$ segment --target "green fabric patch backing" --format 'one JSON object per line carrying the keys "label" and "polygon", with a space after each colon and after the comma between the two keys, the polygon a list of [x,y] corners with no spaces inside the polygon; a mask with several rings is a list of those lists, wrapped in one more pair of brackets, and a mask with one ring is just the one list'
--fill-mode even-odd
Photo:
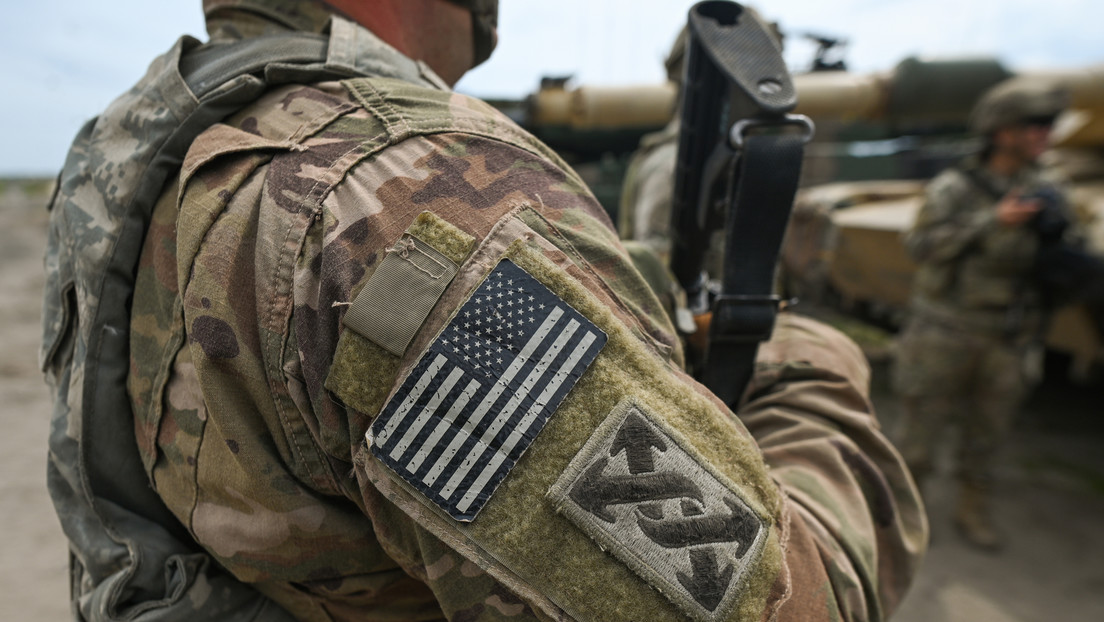
{"label": "green fabric patch backing", "polygon": [[[608,553],[556,509],[546,494],[597,428],[624,398],[631,397],[684,436],[688,451],[697,461],[709,463],[742,491],[751,510],[761,517],[768,532],[759,560],[737,588],[744,594],[729,616],[734,620],[759,620],[783,563],[777,521],[781,506],[780,492],[769,478],[758,448],[735,419],[671,374],[665,363],[633,336],[600,301],[528,242],[517,238],[504,254],[610,335],[605,348],[550,419],[547,426],[472,524],[461,524],[451,520],[404,482],[385,474],[430,513],[415,510],[430,529],[448,541],[463,533],[476,548],[476,558],[493,558],[517,577],[502,577],[510,585],[530,586],[577,619],[610,621],[685,620],[685,614],[626,565]],[[410,500],[397,495],[400,505]]]}
{"label": "green fabric patch backing", "polygon": [[460,264],[467,258],[475,242],[475,238],[434,214],[430,212],[421,212],[407,229],[406,233],[426,243],[455,263]]}
{"label": "green fabric patch backing", "polygon": [[[340,336],[325,387],[342,400],[344,404],[366,414],[374,416],[383,408],[400,366],[400,358],[379,345],[349,329],[345,329]],[[407,229],[406,234],[415,237],[457,264],[462,263],[475,244],[475,238],[430,212],[423,212],[417,216]],[[367,283],[375,271],[364,276],[363,283]]]}
{"label": "green fabric patch backing", "polygon": [[381,410],[391,389],[392,381],[398,372],[401,359],[352,330],[346,328],[340,336],[330,371],[324,386],[339,398],[344,404],[361,412],[373,416]]}

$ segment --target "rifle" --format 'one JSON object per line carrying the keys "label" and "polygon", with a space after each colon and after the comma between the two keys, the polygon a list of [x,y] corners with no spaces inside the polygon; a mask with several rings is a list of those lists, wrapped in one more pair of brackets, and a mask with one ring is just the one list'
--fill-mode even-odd
{"label": "rifle", "polygon": [[[796,92],[777,43],[753,14],[736,2],[708,1],[695,4],[689,12],[687,52],[680,107],[680,132],[674,184],[671,269],[687,294],[691,311],[699,316],[711,312],[708,343],[696,372],[701,382],[734,408],[751,376],[759,343],[770,337],[780,300],[773,292],[774,269],[800,174],[804,144],[812,137],[813,123],[805,116],[788,114],[796,106]],[[722,227],[725,232],[724,268],[719,294],[710,291],[702,267],[712,233]]]}

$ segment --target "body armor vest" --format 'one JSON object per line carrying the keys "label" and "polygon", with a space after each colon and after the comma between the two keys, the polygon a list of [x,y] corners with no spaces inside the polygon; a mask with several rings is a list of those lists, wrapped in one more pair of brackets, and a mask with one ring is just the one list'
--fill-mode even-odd
{"label": "body armor vest", "polygon": [[135,443],[133,414],[126,387],[129,364],[130,307],[138,262],[154,205],[176,174],[190,144],[201,132],[278,84],[317,82],[366,74],[356,63],[357,25],[334,17],[329,36],[291,32],[231,42],[205,44],[186,36],[153,62],[144,78],[80,130],[69,152],[51,201],[41,364],[54,395],[49,443],[48,486],[72,549],[70,569],[74,619],[81,620],[291,620],[286,612],[212,563],[168,511],[148,481]]}

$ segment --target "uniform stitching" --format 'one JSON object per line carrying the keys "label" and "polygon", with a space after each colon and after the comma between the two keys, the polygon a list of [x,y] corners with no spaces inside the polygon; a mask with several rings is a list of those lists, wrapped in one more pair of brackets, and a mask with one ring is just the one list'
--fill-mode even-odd
{"label": "uniform stitching", "polygon": [[[390,130],[398,126],[391,117],[401,122],[402,131],[387,132],[392,145],[414,136],[441,133],[452,133],[483,137],[513,146],[538,156],[551,159],[554,163],[561,163],[560,158],[552,152],[541,149],[536,139],[513,125],[485,116],[481,118],[469,117],[457,119],[446,115],[435,115],[413,122],[405,115],[393,108],[386,94],[378,88],[373,80],[360,79],[345,81],[347,89],[357,97],[365,108],[380,120]],[[559,167],[571,179],[580,185],[586,186],[573,169],[565,164]]]}
{"label": "uniform stitching", "polygon": [[[291,444],[299,460],[305,467],[314,479],[314,470],[304,457],[299,435],[293,428],[289,417],[282,403],[284,397],[280,394],[278,378],[270,370],[266,370],[273,395],[273,403],[290,436]],[[281,333],[279,337],[278,350],[275,354],[275,360],[280,363],[278,377],[282,378],[284,351],[283,343],[287,340],[283,335],[283,330],[277,331],[271,328],[275,325],[277,302],[279,295],[278,291],[274,291],[271,297],[265,324],[265,328],[269,333],[265,339],[267,343],[267,349],[272,354],[273,347],[277,332]],[[294,261],[290,262],[279,261],[276,271],[276,283],[283,283],[285,279],[285,263],[290,268]],[[285,249],[292,236],[295,226],[293,222],[288,228],[281,248]],[[288,282],[290,299],[294,284]],[[286,249],[280,253],[281,258],[287,255]]]}
{"label": "uniform stitching", "polygon": [[[323,213],[322,202],[345,178],[350,170],[372,152],[363,148],[366,141],[362,141],[337,157],[328,168],[325,180],[316,180],[300,201],[304,214],[308,215],[303,227],[303,238],[292,252],[280,254],[289,260],[280,262],[277,278],[280,282],[289,276],[285,273],[290,272],[293,281],[294,263],[302,254],[306,236],[312,222]],[[292,428],[292,418],[288,411],[283,396],[274,399],[274,404],[290,436],[299,459],[312,479],[324,481],[335,490],[339,489],[337,478],[327,457],[326,452],[321,449],[308,428],[304,431],[298,431]],[[290,339],[290,330],[284,330],[292,320],[294,301],[294,284],[289,282],[289,294],[285,306],[289,305],[293,308],[288,311],[284,321],[277,313],[277,296],[272,297],[267,324],[274,328],[269,339],[269,349],[274,348],[272,343],[279,335],[279,350],[275,353],[279,366],[279,373],[273,376],[274,389],[280,387],[276,379],[283,380],[287,346]],[[291,239],[296,227],[294,223],[289,228],[284,240],[284,248]],[[380,134],[368,141],[376,141],[387,136]],[[308,462],[304,455],[308,450],[313,458]],[[358,157],[349,160],[349,155],[359,152]],[[335,172],[341,173],[330,180],[330,174]],[[304,433],[307,438],[300,438]]]}
{"label": "uniform stitching", "polygon": [[790,522],[791,516],[791,508],[789,502],[789,495],[781,486],[777,486],[780,496],[781,508],[775,525],[779,533],[779,544],[781,571],[783,575],[785,587],[784,591],[775,603],[768,605],[771,610],[768,620],[772,622],[778,619],[782,606],[792,598],[793,592],[793,585],[792,574],[787,557],[791,534]]}
{"label": "uniform stitching", "polygon": [[[296,131],[290,134],[286,141],[301,145],[316,134],[323,128],[356,109],[356,105],[346,102],[344,102],[334,107],[321,112],[300,124]],[[324,119],[324,123],[319,121]]]}
{"label": "uniform stitching", "polygon": [[398,112],[390,103],[379,89],[370,81],[361,81],[356,84],[366,87],[370,92],[366,94],[359,89],[353,91],[363,96],[362,102],[367,110],[379,119],[388,131],[388,135],[391,143],[397,143],[411,134],[411,129],[405,116]]}

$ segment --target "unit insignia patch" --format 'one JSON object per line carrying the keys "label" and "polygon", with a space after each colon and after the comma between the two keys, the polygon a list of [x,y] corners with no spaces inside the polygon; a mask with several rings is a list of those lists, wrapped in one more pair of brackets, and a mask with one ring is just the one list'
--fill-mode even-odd
{"label": "unit insignia patch", "polygon": [[763,520],[746,505],[731,483],[704,466],[638,404],[628,400],[617,407],[581,450],[548,493],[561,512],[691,616],[703,622],[723,621],[737,602],[743,576],[758,557],[767,533]]}
{"label": "unit insignia patch", "polygon": [[439,334],[373,424],[367,436],[373,454],[457,521],[472,521],[606,343],[607,335],[513,262],[502,260]]}

